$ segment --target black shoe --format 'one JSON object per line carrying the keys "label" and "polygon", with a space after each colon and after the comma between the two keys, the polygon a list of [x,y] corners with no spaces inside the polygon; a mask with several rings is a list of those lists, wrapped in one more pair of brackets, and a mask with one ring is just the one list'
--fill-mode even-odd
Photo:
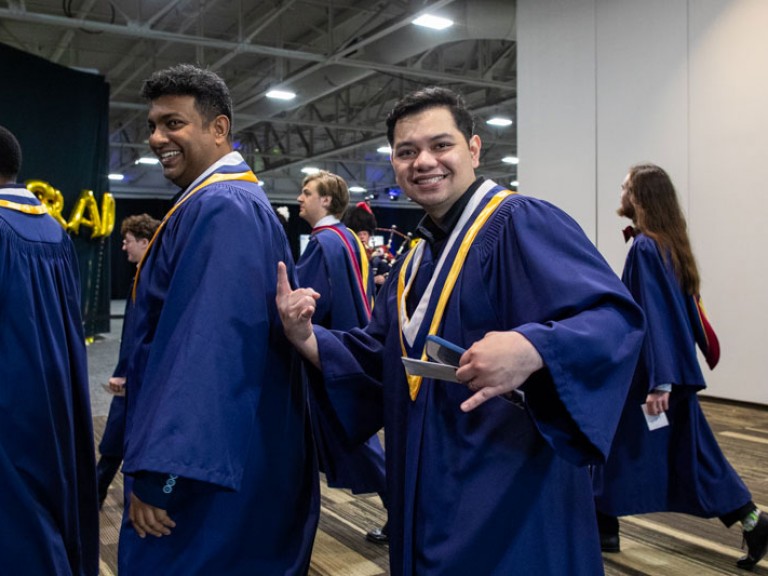
{"label": "black shoe", "polygon": [[764,512],[760,512],[756,526],[752,530],[743,532],[743,541],[742,548],[746,543],[747,549],[747,555],[737,561],[737,567],[751,571],[757,563],[763,558],[768,550],[768,515]]}
{"label": "black shoe", "polygon": [[370,531],[366,534],[365,538],[370,542],[377,544],[388,544],[389,541],[387,532],[386,531],[386,524],[384,528],[377,528]]}
{"label": "black shoe", "polygon": [[618,533],[600,533],[600,537],[601,551],[607,553],[616,553],[620,552],[620,538]]}

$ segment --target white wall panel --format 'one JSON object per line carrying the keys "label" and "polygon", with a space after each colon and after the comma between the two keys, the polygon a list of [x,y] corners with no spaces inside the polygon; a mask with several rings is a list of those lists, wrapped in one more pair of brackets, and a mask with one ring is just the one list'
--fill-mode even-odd
{"label": "white wall panel", "polygon": [[519,81],[518,136],[521,192],[550,199],[568,211],[580,222],[618,273],[626,252],[619,232],[625,223],[616,216],[620,184],[630,164],[642,161],[656,162],[670,172],[689,220],[691,236],[703,277],[703,292],[710,316],[720,336],[723,352],[721,364],[714,373],[705,369],[712,395],[768,404],[768,387],[763,383],[768,367],[768,353],[763,352],[768,329],[768,274],[766,270],[768,162],[768,0],[578,0],[574,2],[551,0],[518,0]]}
{"label": "white wall panel", "polygon": [[702,291],[710,317],[719,335],[723,352],[721,362],[715,371],[707,374],[709,393],[717,396],[768,404],[768,351],[768,268],[766,252],[768,245],[768,43],[768,3],[764,0],[745,0],[731,1],[697,0],[690,3],[690,229],[703,278]]}
{"label": "white wall panel", "polygon": [[520,159],[518,174],[520,192],[553,202],[575,218],[594,243],[596,230],[595,195],[595,127],[594,0],[519,0],[517,9],[518,19],[518,155]]}
{"label": "white wall panel", "polygon": [[664,167],[672,176],[677,186],[684,190],[687,186],[687,73],[686,0],[600,0],[597,5],[596,46],[597,92],[597,174],[598,214],[597,241],[598,247],[615,270],[621,271],[627,250],[620,231],[631,222],[616,216],[616,210],[619,206],[620,186],[630,165],[649,160]]}

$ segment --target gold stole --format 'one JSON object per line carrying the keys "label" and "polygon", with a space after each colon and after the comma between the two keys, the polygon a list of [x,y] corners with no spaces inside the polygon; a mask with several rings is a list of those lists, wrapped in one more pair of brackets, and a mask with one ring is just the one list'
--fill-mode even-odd
{"label": "gold stole", "polygon": [[2,207],[32,215],[40,215],[48,213],[45,204],[36,205],[32,205],[14,202],[2,199],[0,199],[0,207]]}
{"label": "gold stole", "polygon": [[[501,190],[491,198],[464,235],[443,287],[440,293],[437,305],[429,329],[428,335],[436,335],[441,323],[446,306],[466,259],[467,254],[479,231],[505,198],[515,193],[509,190]],[[403,333],[402,318],[405,313],[405,303],[410,287],[406,292],[406,271],[416,250],[414,246],[409,252],[400,270],[397,291],[398,320],[402,357],[408,357]],[[422,377],[406,374],[411,399],[415,401],[422,382]],[[421,351],[421,360],[428,361],[426,350]],[[418,263],[410,275],[414,278],[418,271]]]}

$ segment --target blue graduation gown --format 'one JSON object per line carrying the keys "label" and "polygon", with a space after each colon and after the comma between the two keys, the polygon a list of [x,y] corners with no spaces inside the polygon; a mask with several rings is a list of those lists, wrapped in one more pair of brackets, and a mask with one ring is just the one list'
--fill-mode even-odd
{"label": "blue graduation gown", "polygon": [[[172,574],[287,575],[306,574],[319,513],[318,475],[306,405],[306,385],[300,363],[283,334],[275,304],[277,261],[285,261],[291,278],[296,276],[286,236],[260,186],[240,180],[209,184],[174,212],[148,252],[138,279],[131,338],[135,339],[128,371],[126,442],[123,472],[129,475],[142,471],[179,475],[178,491],[167,510],[177,525],[169,537],[140,539],[125,516],[119,544],[120,575]],[[218,168],[218,173],[247,171],[245,164]]]}
{"label": "blue graduation gown", "polygon": [[[587,464],[604,461],[626,393],[642,339],[643,315],[613,272],[571,217],[547,203],[519,195],[507,198],[477,235],[448,303],[439,335],[466,348],[492,330],[521,332],[538,349],[546,366],[525,383],[526,409],[497,396],[466,415],[459,405],[472,394],[461,384],[424,379],[415,401],[411,401],[401,360],[396,294],[400,259],[379,294],[369,327],[345,333],[316,329],[326,389],[350,434],[366,435],[379,426],[383,401],[390,510],[390,566],[393,575],[434,574],[445,575],[490,574],[593,575],[603,571]],[[428,246],[418,274],[429,276],[434,257]],[[410,297],[421,297],[418,280]]]}
{"label": "blue graduation gown", "polygon": [[[80,314],[80,290],[77,259],[72,242],[60,225],[48,215],[30,215],[0,206],[0,378],[0,572],[7,574],[31,574],[93,576],[98,573],[98,512],[95,465],[85,343]],[[0,199],[39,207],[39,201],[20,187],[0,187]]]}
{"label": "blue graduation gown", "polygon": [[[687,513],[702,517],[724,516],[752,500],[749,491],[723,455],[700,407],[696,393],[706,386],[696,353],[696,342],[701,330],[694,298],[683,292],[670,265],[664,262],[655,241],[641,233],[635,238],[628,254],[622,278],[647,317],[647,333],[610,456],[605,465],[595,468],[594,481],[596,505],[601,512],[615,516],[664,511]],[[667,416],[670,425],[650,432],[641,409],[650,390],[667,383],[673,384]]]}
{"label": "blue graduation gown", "polygon": [[[300,286],[313,287],[320,294],[313,321],[327,328],[342,330],[365,326],[370,318],[358,285],[357,274],[361,274],[360,265],[362,255],[356,240],[346,226],[340,223],[333,226],[345,236],[355,255],[358,264],[353,263],[346,246],[336,232],[324,228],[313,233],[309,242],[297,265],[297,274]],[[343,428],[335,417],[321,386],[312,385],[309,394],[313,433],[318,452],[319,468],[325,473],[328,486],[339,488],[348,488],[354,493],[376,492],[382,494],[386,491],[384,452],[377,435],[373,435],[362,443],[352,443],[346,438]],[[370,273],[365,280],[369,294],[375,293]],[[310,372],[310,384],[317,381],[315,372]]]}

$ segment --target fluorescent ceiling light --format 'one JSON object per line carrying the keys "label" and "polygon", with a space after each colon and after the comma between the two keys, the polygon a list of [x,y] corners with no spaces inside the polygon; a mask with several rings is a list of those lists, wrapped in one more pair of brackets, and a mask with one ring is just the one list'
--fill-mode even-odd
{"label": "fluorescent ceiling light", "polygon": [[517,157],[511,156],[506,156],[501,159],[501,161],[505,163],[517,165],[519,163],[519,159]]}
{"label": "fluorescent ceiling light", "polygon": [[509,126],[514,122],[510,119],[505,117],[494,117],[487,120],[487,124],[494,126],[503,127]]}
{"label": "fluorescent ceiling light", "polygon": [[514,187],[518,187],[519,186],[519,182],[516,180],[510,182],[510,185]]}
{"label": "fluorescent ceiling light", "polygon": [[391,147],[387,145],[386,146],[382,146],[376,149],[378,153],[390,155],[392,151]]}
{"label": "fluorescent ceiling light", "polygon": [[363,193],[367,191],[366,188],[359,186],[353,186],[349,187],[349,192],[358,193]]}
{"label": "fluorescent ceiling light", "polygon": [[159,164],[159,159],[155,157],[142,157],[135,161],[136,164],[155,165]]}
{"label": "fluorescent ceiling light", "polygon": [[124,178],[124,174],[112,173],[108,175],[108,179],[112,181],[122,181]]}
{"label": "fluorescent ceiling light", "polygon": [[293,100],[297,95],[293,92],[285,90],[279,90],[271,90],[266,93],[267,98],[282,100]]}
{"label": "fluorescent ceiling light", "polygon": [[413,24],[424,27],[437,30],[443,30],[453,25],[453,21],[449,19],[444,18],[427,14],[425,14],[412,21]]}
{"label": "fluorescent ceiling light", "polygon": [[308,167],[301,168],[301,172],[308,175],[317,173],[321,170],[320,169],[316,167]]}

